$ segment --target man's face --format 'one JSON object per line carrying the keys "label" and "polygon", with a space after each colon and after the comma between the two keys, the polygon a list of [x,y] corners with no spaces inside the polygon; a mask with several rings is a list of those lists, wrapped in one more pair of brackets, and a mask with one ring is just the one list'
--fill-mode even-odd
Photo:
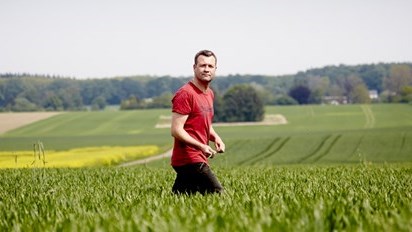
{"label": "man's face", "polygon": [[200,81],[206,83],[210,82],[214,79],[216,68],[216,61],[214,57],[212,56],[209,57],[200,55],[197,59],[197,64],[194,64],[193,68],[194,68],[195,79],[196,78]]}

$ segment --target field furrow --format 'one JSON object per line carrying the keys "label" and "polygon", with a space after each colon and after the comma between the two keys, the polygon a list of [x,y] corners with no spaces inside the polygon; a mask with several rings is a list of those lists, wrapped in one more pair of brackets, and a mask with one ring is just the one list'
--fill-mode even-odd
{"label": "field furrow", "polygon": [[257,153],[256,153],[252,156],[238,163],[239,165],[243,165],[247,163],[249,164],[253,164],[254,161],[259,159],[259,157],[264,155],[270,152],[273,148],[278,141],[279,143],[280,138],[275,138],[270,144],[261,151]]}
{"label": "field furrow", "polygon": [[279,146],[275,147],[275,148],[268,151],[265,155],[261,156],[260,156],[255,160],[250,163],[252,165],[259,163],[263,163],[267,164],[272,162],[267,162],[267,159],[276,155],[285,145],[290,139],[290,137],[285,137],[287,138],[283,138],[279,143]]}
{"label": "field furrow", "polygon": [[324,147],[327,142],[332,136],[333,135],[329,134],[322,138],[322,139],[319,144],[315,147],[316,148],[307,155],[302,157],[298,160],[298,163],[303,163],[312,161],[310,160],[315,158],[312,157],[315,157],[317,153],[319,153],[322,148]]}
{"label": "field furrow", "polygon": [[343,135],[335,135],[333,139],[329,145],[327,145],[323,151],[319,153],[320,154],[313,158],[312,162],[315,163],[322,159],[323,158],[328,155],[328,154],[334,146],[342,136]]}

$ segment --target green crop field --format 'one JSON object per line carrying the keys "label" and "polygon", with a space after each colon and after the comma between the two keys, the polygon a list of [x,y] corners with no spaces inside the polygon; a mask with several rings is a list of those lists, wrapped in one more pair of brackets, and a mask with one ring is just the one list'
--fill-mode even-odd
{"label": "green crop field", "polygon": [[234,168],[217,168],[216,172],[226,190],[226,194],[205,196],[180,196],[172,195],[170,191],[174,175],[171,169],[141,167],[137,168],[51,169],[32,169],[0,170],[0,197],[0,231],[409,231],[412,227],[412,167],[408,165],[353,165],[324,167],[300,166],[258,168],[254,167]]}
{"label": "green crop field", "polygon": [[114,111],[92,112],[71,112],[58,115],[53,117],[9,132],[0,136],[0,150],[28,150],[32,149],[32,144],[40,140],[45,145],[46,149],[57,150],[66,150],[74,148],[97,146],[122,146],[149,145],[170,146],[170,133],[165,129],[155,129],[154,127],[158,120],[160,115],[170,115],[169,110],[143,110],[139,111]]}
{"label": "green crop field", "polygon": [[[357,162],[361,160],[367,160],[375,162],[397,162],[412,161],[412,107],[408,105],[348,105],[344,106],[304,106],[266,107],[266,114],[281,114],[287,119],[288,123],[284,125],[220,127],[215,128],[224,139],[227,144],[227,150],[226,157],[235,164],[269,164]],[[154,145],[159,146],[161,152],[171,147],[172,139],[168,128],[159,129],[155,127],[161,116],[170,115],[170,110],[143,110],[123,112],[115,111],[65,113],[9,132],[0,136],[0,151],[32,150],[32,144],[41,140],[47,150],[67,150],[75,148],[103,146],[121,146]]]}
{"label": "green crop field", "polygon": [[258,165],[289,164],[327,164],[356,163],[368,161],[373,162],[412,162],[412,106],[408,105],[349,105],[345,106],[314,106],[270,107],[265,110],[267,114],[283,114],[289,122],[285,125],[261,126],[222,127],[215,128],[225,140],[227,147],[226,153],[221,157],[216,159],[214,164],[221,166]]}
{"label": "green crop field", "polygon": [[[412,231],[412,105],[349,105],[344,106],[304,106],[266,107],[266,114],[282,114],[289,123],[282,125],[220,127],[214,128],[226,142],[227,151],[210,162],[226,190],[225,194],[206,196],[174,196],[170,191],[175,175],[167,158],[131,168],[109,167],[97,167],[70,169],[40,168],[0,169],[0,231],[219,231]],[[46,149],[66,151],[74,148],[154,145],[165,151],[171,147],[173,141],[168,128],[160,129],[154,128],[161,116],[170,115],[170,110],[147,110],[139,111],[118,112],[114,111],[65,113],[0,135],[0,152],[30,150],[37,141],[42,141]]]}

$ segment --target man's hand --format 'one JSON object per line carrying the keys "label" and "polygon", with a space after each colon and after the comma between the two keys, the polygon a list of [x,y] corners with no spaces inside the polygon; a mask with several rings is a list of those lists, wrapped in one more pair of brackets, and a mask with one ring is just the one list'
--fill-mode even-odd
{"label": "man's hand", "polygon": [[207,145],[202,145],[204,146],[200,146],[202,147],[200,148],[204,154],[205,154],[207,158],[213,158],[214,156],[217,152],[211,148],[211,147]]}
{"label": "man's hand", "polygon": [[225,145],[223,141],[222,141],[220,137],[216,137],[215,142],[216,151],[219,153],[224,153],[225,151]]}

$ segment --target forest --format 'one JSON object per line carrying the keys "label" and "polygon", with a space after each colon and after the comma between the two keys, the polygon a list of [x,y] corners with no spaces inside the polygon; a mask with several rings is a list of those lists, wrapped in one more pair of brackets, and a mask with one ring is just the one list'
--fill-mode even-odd
{"label": "forest", "polygon": [[[320,68],[315,68],[289,75],[276,76],[254,75],[242,75],[238,74],[223,76],[216,76],[212,84],[216,97],[221,98],[233,87],[241,84],[251,86],[257,93],[264,105],[317,104],[340,103],[350,104],[357,103],[412,103],[412,63],[378,63],[376,64],[327,66]],[[77,79],[73,77],[50,76],[46,74],[2,73],[0,77],[0,111],[5,112],[12,111],[16,112],[29,111],[67,111],[90,110],[101,110],[110,105],[119,105],[120,109],[153,108],[165,108],[170,107],[170,100],[173,94],[180,86],[188,81],[193,77],[149,76],[131,76],[91,79]]]}

